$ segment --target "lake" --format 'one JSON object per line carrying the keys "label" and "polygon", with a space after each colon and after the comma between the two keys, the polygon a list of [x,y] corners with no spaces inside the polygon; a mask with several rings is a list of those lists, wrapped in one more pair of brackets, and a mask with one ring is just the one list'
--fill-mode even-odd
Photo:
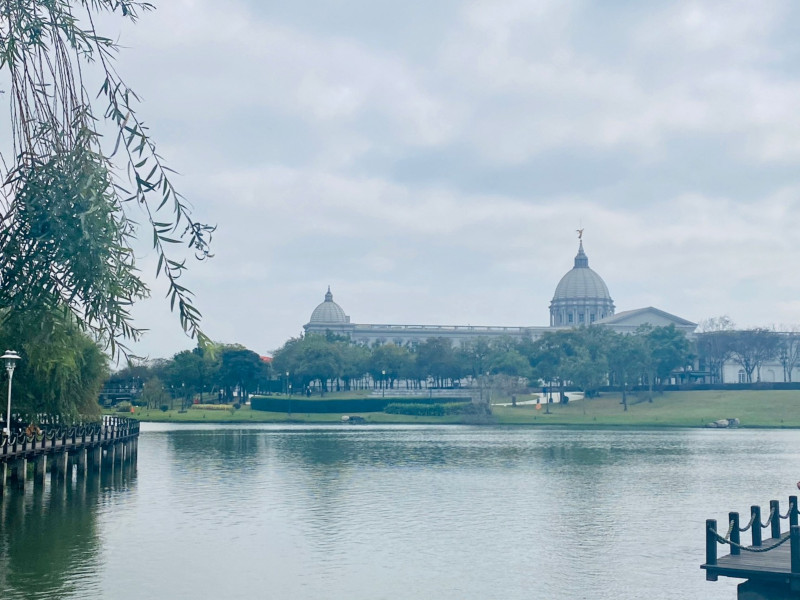
{"label": "lake", "polygon": [[649,430],[444,426],[208,426],[143,424],[137,466],[97,477],[7,492],[0,505],[0,590],[3,598],[94,598],[131,600],[144,598],[427,599],[735,599],[736,580],[704,581],[704,519],[715,518],[724,523],[729,510],[739,510],[747,520],[750,505],[780,499],[782,513],[800,475],[800,431],[762,430]]}

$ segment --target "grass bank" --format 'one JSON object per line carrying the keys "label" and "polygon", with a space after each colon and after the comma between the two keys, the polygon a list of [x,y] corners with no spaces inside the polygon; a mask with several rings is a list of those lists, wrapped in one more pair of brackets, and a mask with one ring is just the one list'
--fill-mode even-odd
{"label": "grass bank", "polygon": [[739,418],[742,427],[783,427],[800,428],[800,390],[776,391],[726,391],[691,391],[669,392],[654,395],[652,403],[648,402],[645,395],[629,395],[629,409],[625,413],[621,404],[621,394],[615,393],[604,394],[597,398],[572,402],[566,405],[550,404],[550,414],[545,414],[545,407],[537,411],[534,406],[528,405],[514,408],[497,406],[493,407],[493,415],[498,423],[573,425],[654,426],[702,427],[709,422],[725,418]]}
{"label": "grass bank", "polygon": [[[656,394],[651,404],[644,395],[629,395],[629,410],[623,411],[620,393],[610,393],[591,399],[572,402],[566,405],[551,404],[548,415],[544,406],[538,411],[534,405],[516,406],[493,406],[491,422],[498,424],[663,427],[701,427],[709,422],[724,418],[738,418],[744,427],[800,428],[800,390],[774,391],[685,391]],[[194,410],[183,412],[140,409],[123,415],[146,421],[159,422],[230,423],[341,423],[341,414],[274,413],[251,410],[248,405],[236,410],[216,411]],[[439,417],[418,417],[380,413],[353,413],[364,417],[368,423],[396,424],[450,424],[466,422],[463,416]],[[504,402],[508,400],[500,398],[495,401]]]}
{"label": "grass bank", "polygon": [[[137,419],[144,422],[212,423],[341,423],[342,413],[295,413],[291,414],[251,410],[250,406],[243,406],[237,410],[232,409],[223,411],[190,410],[183,412],[176,410],[170,410],[163,412],[157,409],[146,409],[137,407],[133,413],[108,413]],[[418,423],[423,424],[455,424],[463,422],[459,416],[439,417],[417,417],[401,415],[379,413],[350,413],[364,417],[369,423],[396,424]]]}

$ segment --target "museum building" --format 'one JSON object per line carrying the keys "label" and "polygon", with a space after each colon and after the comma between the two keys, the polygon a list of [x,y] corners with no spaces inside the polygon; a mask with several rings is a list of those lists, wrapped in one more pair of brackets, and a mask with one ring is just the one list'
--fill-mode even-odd
{"label": "museum building", "polygon": [[663,326],[671,325],[691,336],[698,325],[692,322],[653,307],[648,307],[616,313],[615,306],[606,284],[600,275],[591,268],[580,237],[578,252],[574,259],[574,266],[559,281],[550,305],[550,325],[509,327],[495,326],[388,324],[355,324],[334,299],[329,287],[322,302],[312,312],[309,322],[303,326],[306,333],[332,333],[346,336],[354,341],[369,344],[393,343],[399,345],[413,344],[430,338],[439,337],[450,339],[456,346],[472,340],[509,336],[513,338],[539,338],[544,332],[595,324],[609,327],[618,332],[633,333],[640,325]]}

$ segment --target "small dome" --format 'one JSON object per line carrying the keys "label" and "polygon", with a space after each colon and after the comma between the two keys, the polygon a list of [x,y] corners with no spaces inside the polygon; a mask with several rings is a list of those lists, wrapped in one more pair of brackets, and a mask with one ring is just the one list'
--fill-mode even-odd
{"label": "small dome", "polygon": [[601,277],[588,266],[588,258],[585,254],[581,243],[573,268],[562,277],[556,288],[553,300],[565,300],[594,299],[611,300],[607,286]]}
{"label": "small dome", "polygon": [[324,301],[316,307],[312,313],[309,324],[345,324],[349,322],[349,318],[345,314],[343,310],[338,304],[333,301],[333,297],[329,286]]}

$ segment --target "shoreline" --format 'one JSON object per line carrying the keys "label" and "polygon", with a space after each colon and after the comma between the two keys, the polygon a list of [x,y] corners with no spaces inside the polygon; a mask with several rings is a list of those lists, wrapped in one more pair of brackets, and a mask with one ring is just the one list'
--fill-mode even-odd
{"label": "shoreline", "polygon": [[[516,407],[508,406],[504,398],[497,398],[497,404],[492,404],[492,416],[485,418],[462,416],[408,416],[379,412],[353,413],[349,416],[362,416],[366,424],[417,424],[450,425],[456,424],[502,426],[564,426],[654,429],[667,428],[706,428],[707,424],[717,420],[738,418],[742,429],[800,429],[800,390],[762,391],[690,391],[655,393],[652,402],[648,402],[644,394],[629,395],[627,412],[623,411],[620,393],[607,393],[595,398],[585,399],[564,405],[556,403],[549,404],[550,414],[546,414],[547,405],[521,404]],[[188,410],[184,412],[137,408],[134,413],[110,413],[134,418],[144,422],[167,423],[251,424],[256,423],[281,424],[342,424],[343,413],[279,413],[252,410],[248,405],[238,409],[222,410]]]}

